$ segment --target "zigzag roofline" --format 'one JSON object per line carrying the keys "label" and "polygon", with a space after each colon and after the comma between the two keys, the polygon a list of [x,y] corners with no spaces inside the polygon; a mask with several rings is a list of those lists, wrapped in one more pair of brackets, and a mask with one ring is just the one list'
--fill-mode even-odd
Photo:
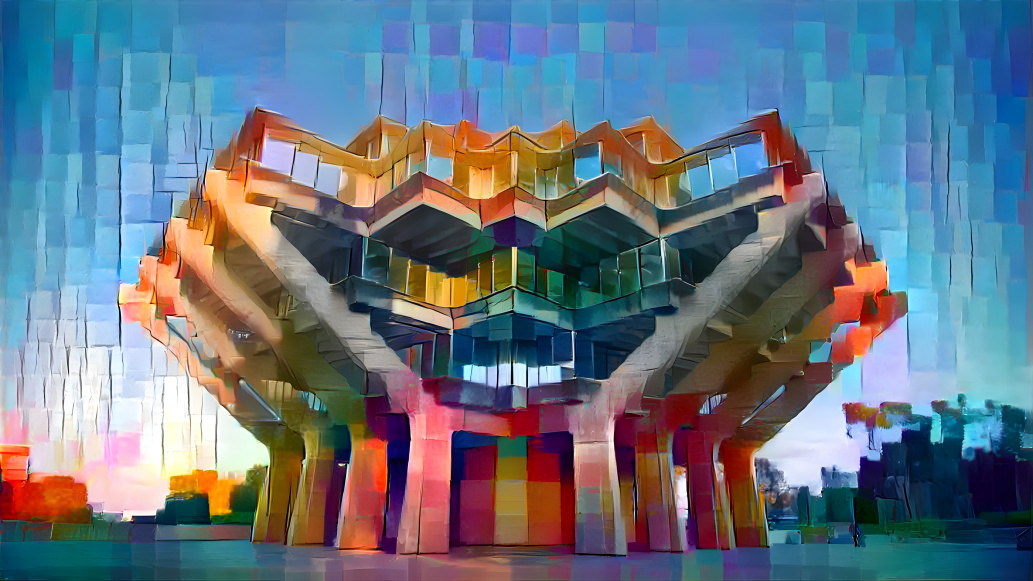
{"label": "zigzag roofline", "polygon": [[[577,131],[566,119],[541,132],[529,132],[514,126],[498,132],[486,132],[467,120],[451,125],[436,124],[425,120],[410,128],[381,114],[362,129],[344,146],[331,142],[317,133],[302,128],[285,115],[257,106],[247,117],[229,151],[224,152],[217,165],[229,166],[236,159],[259,146],[263,135],[271,133],[280,135],[304,143],[324,154],[330,154],[355,167],[386,158],[393,159],[398,146],[422,131],[435,133],[453,140],[452,150],[470,153],[487,152],[511,139],[523,139],[541,152],[562,152],[596,141],[617,141],[621,155],[631,155],[640,163],[656,167],[666,166],[719,145],[730,138],[748,133],[763,132],[768,143],[769,155],[780,161],[802,161],[806,158],[789,131],[783,128],[778,111],[761,114],[706,142],[686,150],[652,117],[646,117],[624,128],[616,129],[607,121],[601,122],[584,131]],[[366,155],[361,145],[377,135],[389,138],[387,151],[378,151],[376,156]],[[628,140],[639,134],[650,134],[656,151],[644,152]],[[805,174],[809,169],[801,168]]]}

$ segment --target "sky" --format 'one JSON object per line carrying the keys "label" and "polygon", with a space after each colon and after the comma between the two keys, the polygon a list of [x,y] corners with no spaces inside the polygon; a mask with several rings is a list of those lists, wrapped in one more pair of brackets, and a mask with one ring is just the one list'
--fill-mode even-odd
{"label": "sky", "polygon": [[537,131],[567,118],[582,128],[607,119],[617,127],[651,114],[687,148],[764,111],[777,108],[889,267],[890,287],[909,294],[909,314],[879,339],[873,352],[829,389],[762,452],[786,467],[789,481],[810,478],[837,457],[855,467],[840,408],[843,401],[910,401],[922,412],[933,399],[954,399],[958,392],[1033,408],[1028,274],[1033,260],[1033,206],[1028,195],[1033,38],[1028,1],[614,1],[575,4],[566,0],[361,2],[349,1],[2,1],[0,5],[2,146],[0,160],[0,442],[31,442],[36,469],[72,471],[93,479],[90,493],[114,506],[150,503],[155,493],[121,494],[112,467],[121,466],[144,484],[193,465],[239,471],[265,453],[198,388],[134,325],[119,322],[118,283],[137,281],[136,267],[214,149],[224,146],[252,107],[268,107],[341,144],[379,113],[405,123],[473,121],[491,131],[514,125]]}

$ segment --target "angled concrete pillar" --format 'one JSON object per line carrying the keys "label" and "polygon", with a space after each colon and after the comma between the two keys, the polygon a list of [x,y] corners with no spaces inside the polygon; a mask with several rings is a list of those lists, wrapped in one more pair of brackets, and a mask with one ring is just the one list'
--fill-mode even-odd
{"label": "angled concrete pillar", "polygon": [[335,459],[335,452],[333,435],[328,426],[313,427],[306,428],[302,435],[305,450],[297,496],[293,506],[287,541],[289,545],[323,544],[325,533],[324,523],[328,492]]}
{"label": "angled concrete pillar", "polygon": [[765,506],[757,487],[754,461],[757,445],[752,443],[728,440],[721,444],[720,455],[724,467],[729,489],[731,517],[735,538],[735,545],[741,547],[768,547],[768,542]]}
{"label": "angled concrete pillar", "polygon": [[[438,417],[437,409],[427,412],[415,412],[410,417],[410,447],[405,494],[398,533],[397,550],[399,554],[430,553],[447,553],[449,549],[449,532],[451,481],[451,445],[453,431],[446,418]],[[440,410],[443,416],[447,410]]]}
{"label": "angled concrete pillar", "polygon": [[285,428],[271,430],[267,437],[258,436],[269,447],[270,462],[256,512],[251,542],[285,543],[287,539],[292,506],[295,500],[299,484],[304,453],[304,447],[301,437]]}
{"label": "angled concrete pillar", "polygon": [[338,526],[337,547],[343,549],[375,549],[380,547],[384,530],[387,492],[387,442],[379,438],[365,423],[349,425],[351,441],[351,458],[348,468]]}
{"label": "angled concrete pillar", "polygon": [[621,509],[621,497],[614,442],[614,418],[593,414],[589,408],[584,415],[571,422],[574,452],[575,518],[575,551],[582,554],[627,555],[627,539],[624,519]]}
{"label": "angled concrete pillar", "polygon": [[729,497],[728,481],[723,464],[719,459],[714,463],[715,475],[715,496],[719,546],[723,550],[728,550],[736,547],[734,534],[732,526],[732,520]]}
{"label": "angled concrete pillar", "polygon": [[696,531],[697,548],[706,549],[722,549],[720,530],[723,524],[721,515],[720,494],[715,467],[717,448],[717,443],[712,435],[694,430],[687,434],[687,463],[690,512],[695,523]]}
{"label": "angled concrete pillar", "polygon": [[679,517],[675,496],[673,459],[670,451],[674,436],[659,426],[654,429],[647,429],[637,433],[636,459],[637,505],[639,519],[644,520],[650,550],[657,551],[683,552],[686,548],[686,530],[684,519]]}

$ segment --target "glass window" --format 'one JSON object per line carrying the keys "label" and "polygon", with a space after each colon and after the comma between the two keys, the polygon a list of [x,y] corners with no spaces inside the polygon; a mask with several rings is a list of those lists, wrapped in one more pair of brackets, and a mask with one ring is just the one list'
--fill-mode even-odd
{"label": "glass window", "polygon": [[618,256],[604,258],[600,263],[600,292],[607,299],[618,297],[620,290],[620,285],[618,269]]}
{"label": "glass window", "polygon": [[535,293],[542,297],[548,296],[548,271],[544,268],[540,266],[536,266],[535,289]]}
{"label": "glass window", "polygon": [[557,170],[553,168],[551,169],[539,169],[536,173],[536,182],[535,186],[537,198],[545,199],[554,199],[558,197],[557,180]]}
{"label": "glass window", "polygon": [[393,289],[403,293],[407,292],[407,286],[409,274],[410,259],[403,253],[394,249],[392,252],[388,276],[388,286]]}
{"label": "glass window", "polygon": [[719,190],[735,184],[738,180],[738,176],[735,165],[735,158],[731,155],[731,151],[728,146],[708,151],[708,156],[714,189]]}
{"label": "glass window", "polygon": [[738,145],[733,148],[737,172],[740,177],[744,177],[757,174],[765,171],[768,167],[768,160],[764,148],[763,142],[758,135],[755,141]]}
{"label": "glass window", "polygon": [[662,242],[664,256],[664,267],[667,279],[674,279],[682,276],[679,250],[671,246],[665,238]]}
{"label": "glass window", "polygon": [[692,200],[692,189],[688,172],[683,172],[677,175],[676,183],[672,189],[674,203],[679,206]]}
{"label": "glass window", "polygon": [[493,287],[495,291],[503,290],[513,285],[514,272],[513,255],[515,249],[509,248],[504,248],[495,252],[493,256],[493,267],[494,283]]}
{"label": "glass window", "polygon": [[296,147],[294,143],[287,142],[266,137],[262,148],[261,163],[265,166],[275,171],[286,174],[290,174],[293,163]]}
{"label": "glass window", "polygon": [[697,199],[714,193],[714,187],[711,178],[710,169],[704,159],[702,164],[692,167],[691,161],[687,169],[686,174],[688,177],[692,198]]}
{"label": "glass window", "polygon": [[517,263],[516,282],[517,286],[525,290],[532,291],[535,289],[534,282],[535,266],[533,253],[528,249],[517,249]]}
{"label": "glass window", "polygon": [[559,383],[562,379],[561,367],[557,365],[543,366],[539,370],[539,384],[550,384]]}
{"label": "glass window", "polygon": [[513,385],[521,387],[528,387],[528,380],[527,365],[519,362],[514,362],[512,365]]}
{"label": "glass window", "polygon": [[481,297],[489,295],[493,292],[492,277],[493,262],[491,256],[488,256],[479,263],[478,282]]}
{"label": "glass window", "polygon": [[591,306],[603,302],[604,298],[600,293],[583,286],[578,289],[578,298],[577,307],[580,308]]}
{"label": "glass window", "polygon": [[590,180],[602,174],[602,164],[599,143],[595,143],[579,147],[574,150],[574,170],[575,176],[579,183]]}
{"label": "glass window", "polygon": [[362,277],[370,281],[382,284],[386,284],[390,260],[390,249],[379,241],[365,237],[364,242],[364,257],[362,269]]}
{"label": "glass window", "polygon": [[315,186],[316,190],[329,195],[336,196],[341,184],[342,169],[334,165],[320,162],[318,167],[318,171]]}
{"label": "glass window", "polygon": [[563,304],[564,296],[564,277],[561,273],[554,271],[547,271],[547,280],[548,294],[547,298],[559,304]]}
{"label": "glass window", "polygon": [[497,385],[502,386],[514,385],[513,379],[512,368],[512,363],[502,363],[497,367],[498,373]]}
{"label": "glass window", "polygon": [[663,267],[663,260],[661,254],[661,245],[660,241],[655,241],[643,246],[640,251],[641,286],[646,287],[663,282],[666,279]]}
{"label": "glass window", "polygon": [[407,156],[408,168],[407,175],[413,175],[421,172],[428,175],[427,160],[425,156],[418,154],[411,154]]}
{"label": "glass window", "polygon": [[418,300],[426,300],[428,293],[428,280],[429,268],[427,265],[410,262],[408,273],[408,294],[412,297]]}
{"label": "glass window", "polygon": [[408,161],[408,157],[395,163],[393,167],[393,181],[394,187],[398,187],[400,185],[409,177],[407,169]]}
{"label": "glass window", "polygon": [[442,181],[445,181],[452,176],[452,158],[448,157],[441,157],[432,155],[428,157],[426,175]]}
{"label": "glass window", "polygon": [[604,158],[603,161],[603,173],[609,173],[621,178],[623,178],[623,172],[621,166],[621,157],[618,155],[611,155],[610,159]]}
{"label": "glass window", "polygon": [[573,309],[577,307],[578,290],[580,286],[578,282],[575,278],[563,275],[562,277],[563,285],[563,295],[561,305],[566,308]]}
{"label": "glass window", "polygon": [[598,267],[592,266],[586,266],[581,269],[580,278],[581,287],[594,291],[598,291],[600,284],[600,271]]}
{"label": "glass window", "polygon": [[293,167],[291,173],[293,181],[310,187],[314,187],[316,179],[317,168],[319,163],[318,156],[308,153],[298,152],[295,154]]}
{"label": "glass window", "polygon": [[574,335],[571,331],[565,331],[561,330],[556,332],[552,340],[553,354],[553,361],[562,363],[572,361],[574,357],[573,341]]}
{"label": "glass window", "polygon": [[637,291],[641,289],[641,284],[639,276],[639,271],[638,254],[637,249],[631,249],[620,254],[618,259],[619,267],[620,289],[621,295],[626,295]]}

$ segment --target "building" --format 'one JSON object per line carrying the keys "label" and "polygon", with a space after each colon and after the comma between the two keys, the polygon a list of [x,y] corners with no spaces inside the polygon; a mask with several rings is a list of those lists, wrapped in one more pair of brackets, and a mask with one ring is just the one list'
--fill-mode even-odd
{"label": "building", "polygon": [[[765,519],[754,480],[753,455],[905,310],[903,297],[887,291],[886,270],[775,114],[758,117],[706,144],[685,151],[650,118],[620,131],[605,123],[580,133],[565,122],[543,132],[485,132],[468,123],[411,127],[379,117],[345,147],[334,145],[269,111],[256,110],[166,229],[163,249],[141,261],[139,284],[121,289],[123,311],[176,353],[185,367],[270,449],[271,464],[256,519],[253,540],[432,553],[460,544],[573,545],[578,553],[619,555],[635,548],[663,551],[767,545]],[[678,512],[675,486],[687,486],[689,512]]]}
{"label": "building", "polygon": [[29,460],[30,446],[0,444],[0,520],[16,518],[19,507],[16,506],[15,497],[19,496],[29,477]]}

